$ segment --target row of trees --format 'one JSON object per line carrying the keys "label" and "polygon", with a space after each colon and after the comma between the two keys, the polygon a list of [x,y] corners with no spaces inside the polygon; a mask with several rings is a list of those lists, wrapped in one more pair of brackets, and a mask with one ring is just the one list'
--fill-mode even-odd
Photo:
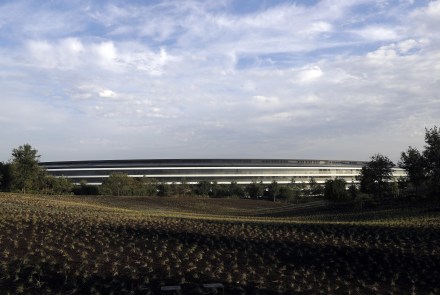
{"label": "row of trees", "polygon": [[46,171],[39,166],[39,160],[40,156],[37,150],[32,148],[30,144],[26,144],[17,148],[12,150],[12,160],[8,163],[5,164],[0,162],[0,189],[3,191],[12,191],[26,193],[64,194],[72,192],[73,185],[67,178],[57,178],[47,174]]}
{"label": "row of trees", "polygon": [[425,129],[425,144],[424,149],[421,153],[417,149],[410,146],[407,150],[401,153],[400,160],[397,165],[406,171],[407,176],[397,181],[393,180],[393,174],[392,169],[396,166],[388,157],[378,154],[372,156],[370,161],[363,166],[359,176],[356,178],[359,182],[359,188],[352,183],[347,190],[347,183],[342,179],[328,180],[325,184],[324,195],[326,199],[333,201],[345,201],[356,198],[360,193],[375,197],[381,198],[390,196],[395,197],[401,195],[438,197],[440,193],[440,128],[435,126],[430,129]]}
{"label": "row of trees", "polygon": [[414,187],[416,194],[418,193],[420,188],[423,190],[435,195],[440,193],[440,128],[435,127],[431,129],[426,129],[424,150],[420,152],[415,148],[411,147],[410,146],[406,152],[402,152],[399,166],[407,171],[409,183]]}
{"label": "row of trees", "polygon": [[227,185],[204,181],[191,185],[183,181],[179,184],[169,184],[146,178],[131,178],[127,174],[117,173],[110,175],[100,187],[88,185],[85,182],[75,186],[66,178],[56,178],[47,174],[39,165],[40,154],[28,144],[12,150],[12,159],[8,164],[0,163],[0,190],[27,193],[64,194],[74,193],[79,194],[130,195],[157,195],[161,196],[178,195],[186,196],[191,195],[198,195],[214,197],[224,197],[231,196],[257,198],[265,198],[273,200],[291,201],[304,196],[323,196],[327,199],[333,201],[344,201],[356,198],[360,193],[381,198],[389,196],[397,196],[404,192],[411,195],[425,195],[438,196],[440,192],[440,128],[435,126],[430,129],[425,129],[425,149],[421,152],[410,146],[407,151],[401,153],[401,158],[397,165],[407,171],[407,177],[397,182],[393,180],[393,174],[392,170],[395,165],[389,158],[380,154],[373,155],[369,162],[364,165],[357,179],[359,184],[348,184],[342,179],[327,180],[323,188],[311,177],[309,184],[291,182],[289,185],[281,185],[274,181],[268,185],[261,182],[254,182],[245,186],[233,182]]}
{"label": "row of trees", "polygon": [[113,173],[99,186],[88,185],[85,181],[75,186],[67,178],[48,175],[39,165],[40,156],[37,150],[32,148],[28,143],[13,150],[11,162],[5,164],[0,162],[0,190],[25,193],[64,194],[92,195],[141,196],[169,196],[173,195],[188,196],[193,195],[214,197],[218,198],[231,196],[252,198],[256,199],[263,198],[274,200],[293,201],[303,196],[318,195],[322,194],[322,187],[311,177],[309,185],[293,182],[287,186],[283,186],[274,181],[268,185],[261,182],[254,182],[245,186],[232,182],[226,185],[208,181],[201,181],[196,184],[189,184],[183,180],[180,184],[173,183],[169,184],[149,178],[133,178],[124,173]]}
{"label": "row of trees", "polygon": [[[269,184],[263,184],[263,182],[253,182],[247,185],[241,185],[234,181],[229,184],[219,184],[215,182],[205,181],[201,181],[196,184],[189,184],[183,180],[180,184],[159,182],[154,179],[148,178],[133,178],[124,173],[113,173],[102,184],[99,188],[99,193],[105,195],[125,196],[129,195],[138,196],[146,195],[151,196],[155,195],[162,196],[169,196],[173,195],[186,196],[190,196],[194,195],[218,198],[234,196],[239,197],[246,197],[256,199],[264,198],[274,200],[293,201],[305,196],[316,196],[322,194],[322,188],[312,177],[308,186],[303,183],[296,184],[292,182],[288,185],[280,185],[275,181]],[[84,188],[88,187],[84,184]]]}

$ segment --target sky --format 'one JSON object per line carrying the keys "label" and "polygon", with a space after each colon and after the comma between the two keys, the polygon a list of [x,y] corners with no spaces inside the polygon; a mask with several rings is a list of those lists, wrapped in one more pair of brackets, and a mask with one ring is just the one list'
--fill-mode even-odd
{"label": "sky", "polygon": [[78,0],[64,1],[0,0],[0,161],[9,161],[13,148],[28,143],[38,150],[42,161],[117,159],[234,158],[287,158],[366,160],[379,152],[397,163],[401,152],[412,146],[423,150],[425,129],[440,124],[440,1],[416,0],[285,0],[139,1],[97,1]]}

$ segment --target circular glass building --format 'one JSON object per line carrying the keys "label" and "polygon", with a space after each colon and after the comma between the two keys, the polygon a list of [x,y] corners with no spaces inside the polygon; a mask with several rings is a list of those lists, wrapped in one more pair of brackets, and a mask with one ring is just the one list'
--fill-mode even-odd
{"label": "circular glass building", "polygon": [[[102,160],[80,161],[44,162],[40,164],[50,174],[57,177],[63,176],[78,184],[84,179],[89,184],[100,185],[104,179],[113,173],[124,173],[132,177],[146,177],[169,183],[178,183],[182,182],[193,183],[204,181],[216,182],[220,184],[230,183],[234,181],[240,184],[255,182],[269,183],[273,181],[280,183],[309,183],[312,178],[318,183],[324,183],[327,179],[341,178],[347,181],[347,183],[356,182],[356,178],[365,162],[359,161],[327,160],[292,159],[158,159],[144,160]],[[399,168],[395,168],[392,175],[397,178],[405,175],[405,171]]]}

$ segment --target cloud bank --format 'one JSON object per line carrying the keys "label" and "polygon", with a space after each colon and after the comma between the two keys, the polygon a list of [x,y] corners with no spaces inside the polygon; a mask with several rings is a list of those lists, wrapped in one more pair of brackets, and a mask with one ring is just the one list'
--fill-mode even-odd
{"label": "cloud bank", "polygon": [[66,1],[42,3],[38,1],[5,1],[0,6],[0,130],[0,160],[7,161],[13,148],[28,142],[38,149],[46,161],[59,160],[149,158],[316,158],[365,160],[378,151],[395,161],[407,146],[423,147],[424,128],[440,123],[440,33],[440,1],[367,1],[363,0],[279,1],[263,4],[254,2],[225,0],[221,1],[156,1],[152,2],[126,1]]}

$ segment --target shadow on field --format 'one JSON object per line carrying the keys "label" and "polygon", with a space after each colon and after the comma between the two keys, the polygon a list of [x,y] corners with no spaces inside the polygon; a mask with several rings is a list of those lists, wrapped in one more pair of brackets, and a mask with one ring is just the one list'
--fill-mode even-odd
{"label": "shadow on field", "polygon": [[[287,226],[300,231],[305,231],[311,236],[315,236],[316,240],[304,240],[277,242],[226,237],[165,230],[145,229],[125,229],[127,234],[156,235],[160,239],[173,239],[185,244],[197,244],[199,248],[210,248],[226,254],[239,251],[237,266],[229,269],[230,265],[226,260],[225,271],[247,272],[246,264],[257,270],[262,268],[267,271],[265,284],[259,286],[252,280],[242,283],[229,282],[204,274],[202,268],[195,272],[185,273],[185,279],[188,283],[183,285],[183,290],[189,291],[196,284],[215,282],[224,283],[226,294],[277,294],[284,293],[280,285],[281,281],[288,282],[294,280],[286,277],[282,278],[278,268],[286,267],[285,273],[297,273],[296,280],[312,287],[311,294],[325,287],[325,281],[319,286],[319,277],[325,271],[328,283],[343,280],[349,283],[347,289],[355,290],[357,286],[366,293],[373,286],[372,293],[389,289],[391,284],[398,290],[405,291],[415,288],[418,292],[427,293],[440,288],[439,271],[440,257],[436,251],[440,236],[439,231],[435,229],[393,228],[345,225],[291,225]],[[183,278],[173,277],[166,279],[167,273],[158,266],[155,271],[158,279],[149,283],[153,291],[157,291],[161,285],[178,283]],[[344,245],[345,237],[350,237],[350,241],[356,241],[358,246]],[[268,229],[284,228],[288,225],[267,225]],[[300,292],[307,293],[307,289]]]}
{"label": "shadow on field", "polygon": [[[415,289],[419,293],[429,293],[440,289],[439,271],[440,257],[437,251],[440,239],[440,232],[435,229],[390,228],[368,226],[303,224],[295,225],[260,224],[256,225],[248,224],[250,231],[253,226],[269,230],[285,230],[298,234],[283,241],[267,241],[257,238],[244,238],[185,232],[176,230],[123,226],[95,225],[104,232],[116,232],[123,243],[133,237],[152,236],[158,242],[163,241],[180,243],[187,246],[196,245],[198,249],[207,249],[204,260],[195,264],[195,268],[191,270],[185,265],[180,266],[182,274],[177,276],[171,264],[171,272],[166,270],[166,264],[155,263],[151,272],[138,269],[135,258],[128,256],[124,258],[125,263],[115,273],[106,268],[98,269],[86,276],[80,269],[81,259],[72,263],[79,269],[66,269],[63,264],[43,263],[37,267],[31,263],[26,266],[20,265],[20,261],[11,262],[6,268],[2,268],[0,275],[1,292],[32,294],[160,294],[160,286],[182,284],[182,294],[203,294],[199,287],[203,283],[221,282],[225,285],[225,294],[290,294],[300,287],[298,293],[314,294],[331,287],[339,286],[338,293],[355,292],[365,294],[386,293],[394,287],[396,294],[406,294],[408,290]],[[215,251],[222,255],[223,270],[218,275],[211,275],[206,272],[203,265],[210,261],[209,254]],[[181,253],[174,253],[170,250],[167,255],[185,255],[185,247]],[[247,279],[239,279],[245,273],[250,273]],[[265,277],[263,282],[258,281],[258,277]],[[213,265],[213,273],[219,265]],[[227,280],[227,274],[232,274]]]}

